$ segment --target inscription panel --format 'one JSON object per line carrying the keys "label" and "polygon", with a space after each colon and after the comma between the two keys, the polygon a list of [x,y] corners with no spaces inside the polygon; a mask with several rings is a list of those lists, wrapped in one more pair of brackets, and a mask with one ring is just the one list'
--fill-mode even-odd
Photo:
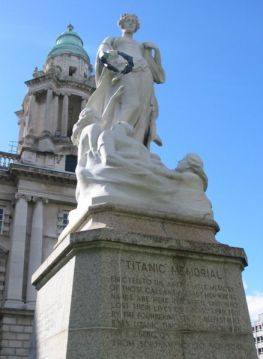
{"label": "inscription panel", "polygon": [[247,330],[246,318],[241,317],[246,310],[244,300],[239,300],[243,297],[239,268],[227,272],[224,264],[215,262],[205,262],[198,260],[164,257],[163,261],[155,260],[155,256],[136,256],[136,259],[129,255],[123,255],[119,261],[117,273],[112,273],[108,279],[108,292],[110,296],[111,320],[113,327],[137,328],[177,330],[211,330],[235,332]]}
{"label": "inscription panel", "polygon": [[[165,358],[182,359],[184,358],[182,345],[182,339],[180,334],[177,335],[173,332],[162,331],[134,330],[123,329],[121,332],[114,332],[109,339],[111,348],[112,357],[121,358],[127,357],[128,358],[132,357],[138,359],[152,358],[153,359]],[[129,353],[133,353],[131,357]]]}
{"label": "inscription panel", "polygon": [[[140,353],[149,353],[150,358],[189,358],[200,358],[192,353],[205,353],[208,359],[215,349],[214,338],[235,333],[248,333],[250,328],[240,274],[240,269],[238,265],[222,262],[179,257],[160,256],[138,254],[134,255],[124,252],[118,257],[111,260],[111,269],[107,278],[107,288],[110,311],[111,327],[120,329],[111,338],[111,347],[113,351],[127,353],[131,350],[140,359]],[[222,359],[222,350],[227,356],[238,350],[238,352],[247,353],[241,340],[234,336],[225,348],[218,350],[218,358]],[[202,332],[207,334],[198,337],[192,334]],[[189,349],[184,346],[190,336]]]}
{"label": "inscription panel", "polygon": [[110,346],[110,352],[113,358],[130,358],[143,359],[147,358],[156,359],[198,359],[202,358],[209,359],[246,359],[250,358],[256,359],[256,354],[254,344],[249,335],[244,335],[236,336],[229,334],[222,334],[218,336],[213,333],[197,334],[187,333],[183,333],[172,331],[152,331],[142,330],[130,331],[123,328],[121,332],[112,332],[108,340],[111,341]]}

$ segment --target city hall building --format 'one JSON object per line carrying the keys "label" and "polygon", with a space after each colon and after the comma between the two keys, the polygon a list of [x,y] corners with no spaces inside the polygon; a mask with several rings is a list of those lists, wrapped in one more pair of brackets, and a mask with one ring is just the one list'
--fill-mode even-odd
{"label": "city hall building", "polygon": [[59,35],[54,46],[49,53],[42,70],[35,68],[32,79],[25,81],[28,89],[22,105],[22,109],[16,112],[20,127],[17,150],[16,154],[0,152],[0,293],[1,302],[0,317],[0,358],[28,358],[36,296],[36,291],[31,284],[31,275],[51,252],[59,235],[67,223],[68,212],[76,206],[75,196],[76,178],[74,173],[77,159],[77,149],[71,142],[70,138],[73,126],[95,87],[89,56],[83,47],[83,42],[70,24],[66,31]]}

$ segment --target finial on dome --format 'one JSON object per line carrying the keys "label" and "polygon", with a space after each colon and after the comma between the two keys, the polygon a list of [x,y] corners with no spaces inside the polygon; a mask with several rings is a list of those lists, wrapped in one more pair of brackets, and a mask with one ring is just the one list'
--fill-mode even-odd
{"label": "finial on dome", "polygon": [[69,32],[73,31],[74,27],[72,24],[69,24],[67,27],[68,31],[71,31]]}

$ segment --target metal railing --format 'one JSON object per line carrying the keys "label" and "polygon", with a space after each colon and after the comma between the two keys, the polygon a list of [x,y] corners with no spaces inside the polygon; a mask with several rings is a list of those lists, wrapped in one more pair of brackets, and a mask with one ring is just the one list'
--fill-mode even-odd
{"label": "metal railing", "polygon": [[18,155],[13,153],[5,152],[0,151],[0,168],[2,168],[7,169],[10,165],[12,163],[16,162],[18,159]]}

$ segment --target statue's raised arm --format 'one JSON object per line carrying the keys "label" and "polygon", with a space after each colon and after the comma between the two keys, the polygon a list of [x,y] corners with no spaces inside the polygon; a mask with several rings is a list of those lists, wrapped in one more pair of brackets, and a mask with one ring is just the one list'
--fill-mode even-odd
{"label": "statue's raised arm", "polygon": [[96,112],[101,121],[100,125],[105,129],[109,129],[116,123],[120,121],[127,122],[134,130],[134,138],[149,148],[151,140],[160,145],[162,144],[161,140],[156,131],[156,119],[158,115],[158,106],[154,91],[154,82],[159,83],[165,82],[165,74],[161,64],[161,60],[160,51],[157,46],[149,42],[140,43],[133,39],[133,35],[139,28],[139,21],[136,15],[128,14],[123,14],[118,23],[122,33],[122,37],[107,37],[101,44],[98,50],[96,62],[96,82],[97,88],[86,106]]}

